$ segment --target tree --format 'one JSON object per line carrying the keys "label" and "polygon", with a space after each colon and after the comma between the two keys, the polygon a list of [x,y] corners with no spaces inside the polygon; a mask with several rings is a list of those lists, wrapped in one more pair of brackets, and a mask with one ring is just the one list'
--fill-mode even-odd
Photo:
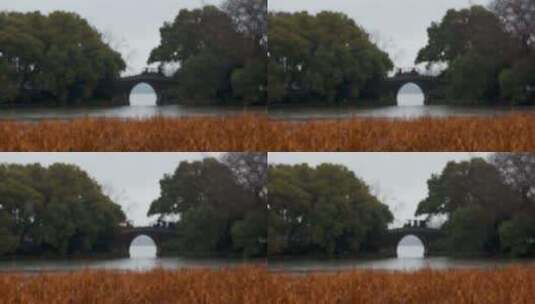
{"label": "tree", "polygon": [[440,175],[434,175],[428,180],[429,196],[419,204],[416,215],[441,216],[447,218],[442,230],[446,233],[446,244],[451,253],[460,254],[510,254],[514,256],[523,256],[535,254],[535,233],[533,217],[535,209],[533,198],[533,168],[535,168],[535,158],[529,154],[507,154],[494,154],[489,161],[478,158],[461,162],[450,162]]}
{"label": "tree", "polygon": [[180,11],[173,23],[165,23],[161,29],[161,44],[152,51],[148,62],[163,65],[172,63],[181,66],[175,75],[180,84],[176,89],[178,95],[194,102],[211,102],[216,101],[220,103],[240,101],[246,104],[265,103],[266,78],[265,71],[266,54],[261,42],[261,32],[265,26],[265,14],[265,8],[260,5],[266,1],[245,1],[233,0],[225,3],[222,9],[212,6],[206,6],[201,9],[189,10],[184,9]]}
{"label": "tree", "polygon": [[268,15],[269,25],[269,32],[268,36],[269,46],[269,80],[268,95],[271,102],[289,102],[296,99],[311,99],[324,102],[338,102],[363,98],[369,98],[378,97],[379,86],[380,82],[393,67],[388,55],[371,42],[368,34],[351,19],[342,13],[322,12],[314,16],[304,12],[291,14],[287,13],[272,13]]}
{"label": "tree", "polygon": [[490,6],[491,9],[498,15],[508,31],[512,33],[519,41],[522,47],[525,52],[531,52],[535,43],[535,0],[493,0]]}
{"label": "tree", "polygon": [[497,153],[491,158],[491,162],[497,167],[503,178],[506,184],[510,186],[514,191],[518,193],[522,200],[524,206],[531,206],[535,207],[535,153]]}
{"label": "tree", "polygon": [[345,167],[331,164],[323,164],[313,169],[307,165],[290,166],[286,165],[274,165],[269,168],[268,188],[269,196],[268,211],[269,217],[268,254],[273,255],[316,253],[327,255],[354,254],[377,249],[373,241],[379,240],[393,218],[388,208],[372,195],[368,186]]}
{"label": "tree", "polygon": [[4,103],[8,103],[13,100],[17,96],[16,75],[14,71],[13,67],[8,64],[0,58],[0,105]]}
{"label": "tree", "polygon": [[6,242],[6,246],[2,250],[1,254],[51,254],[61,256],[77,254],[88,254],[98,252],[110,252],[112,243],[119,227],[119,223],[124,222],[125,216],[120,207],[103,194],[100,186],[83,171],[76,166],[61,164],[55,164],[47,168],[37,165],[5,165],[0,165],[0,221],[2,225],[0,229],[0,238]]}
{"label": "tree", "polygon": [[416,63],[440,64],[446,63],[448,67],[443,75],[449,82],[449,94],[452,99],[462,99],[468,102],[483,101],[496,101],[500,96],[500,87],[499,76],[501,72],[511,64],[517,51],[513,38],[504,28],[499,18],[492,12],[481,6],[474,6],[468,9],[456,10],[449,10],[440,23],[433,23],[428,30],[429,41],[427,45],[419,51]]}
{"label": "tree", "polygon": [[[75,14],[57,11],[44,16],[37,12],[31,13],[0,13],[0,69],[9,69],[10,73],[3,76],[9,80],[8,86],[0,79],[0,91],[10,91],[9,100],[21,102],[25,101],[36,102],[42,99],[48,99],[65,104],[97,98],[109,97],[107,92],[101,89],[108,83],[119,75],[120,71],[125,70],[125,64],[120,54],[113,50],[102,41],[102,35],[93,28],[86,20]],[[12,86],[17,89],[16,96],[12,92]]]}
{"label": "tree", "polygon": [[267,0],[226,0],[222,5],[222,9],[231,17],[237,30],[244,33],[249,37],[258,45],[264,45],[268,27],[267,20]]}
{"label": "tree", "polygon": [[210,158],[200,161],[180,163],[173,175],[167,175],[160,181],[161,189],[161,196],[152,203],[148,215],[158,215],[162,217],[172,216],[180,218],[176,224],[178,237],[170,245],[181,254],[190,255],[218,255],[239,254],[247,256],[260,256],[265,255],[265,243],[267,227],[266,207],[264,203],[265,195],[262,176],[266,170],[261,167],[266,165],[266,153],[231,153],[224,156],[221,160]]}
{"label": "tree", "polygon": [[502,97],[514,104],[532,104],[535,100],[535,51],[531,54],[516,60],[512,67],[509,68],[502,71],[500,75],[500,85]]}

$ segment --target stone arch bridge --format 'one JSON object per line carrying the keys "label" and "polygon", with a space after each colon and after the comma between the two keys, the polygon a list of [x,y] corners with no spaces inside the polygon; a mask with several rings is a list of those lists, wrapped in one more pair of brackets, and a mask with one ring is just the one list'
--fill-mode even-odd
{"label": "stone arch bridge", "polygon": [[116,249],[119,255],[124,256],[129,256],[129,251],[131,244],[133,240],[140,236],[148,236],[154,241],[157,248],[157,256],[161,256],[164,252],[162,244],[176,236],[176,229],[173,227],[168,227],[148,226],[146,227],[127,227],[121,229],[116,240]]}
{"label": "stone arch bridge", "polygon": [[430,105],[438,102],[442,99],[444,99],[443,88],[443,83],[439,77],[424,75],[414,71],[407,73],[399,73],[392,77],[387,78],[383,81],[382,90],[383,99],[385,99],[393,104],[397,104],[397,96],[402,87],[411,83],[417,85],[422,91],[424,95],[424,105]]}
{"label": "stone arch bridge", "polygon": [[397,247],[402,239],[408,236],[414,236],[421,240],[424,246],[424,256],[426,257],[440,254],[439,250],[436,247],[435,241],[436,241],[444,236],[442,230],[423,226],[406,226],[406,227],[389,230],[382,239],[380,245],[380,250],[382,255],[394,257],[397,256]]}
{"label": "stone arch bridge", "polygon": [[140,74],[117,79],[114,83],[114,91],[113,104],[118,105],[130,105],[130,95],[135,86],[145,83],[152,87],[157,97],[156,105],[163,105],[176,103],[176,100],[173,100],[172,96],[171,89],[177,85],[176,80],[171,77],[168,77],[157,71],[146,70]]}

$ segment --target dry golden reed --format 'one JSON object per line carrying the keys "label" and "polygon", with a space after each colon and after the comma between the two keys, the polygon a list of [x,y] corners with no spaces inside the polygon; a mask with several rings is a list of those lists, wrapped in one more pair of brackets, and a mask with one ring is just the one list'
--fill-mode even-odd
{"label": "dry golden reed", "polygon": [[308,304],[337,303],[398,304],[523,304],[534,303],[535,295],[535,268],[515,267],[499,270],[422,271],[413,273],[374,272],[368,271],[331,274],[314,274],[300,275],[271,273],[264,268],[245,267],[218,271],[200,270],[166,271],[160,270],[144,273],[92,271],[60,274],[23,275],[9,274],[0,275],[0,303],[93,303],[97,304],[118,303],[163,303],[214,304],[225,303],[234,304],[247,303]]}
{"label": "dry golden reed", "polygon": [[291,121],[274,120],[265,116],[245,114],[233,117],[172,118],[132,119],[77,119],[70,121],[21,122],[7,121],[0,122],[0,151],[193,151],[381,151],[471,151],[516,152],[535,151],[535,114],[514,114],[497,117],[472,117],[401,119],[388,119],[360,118],[339,120]]}

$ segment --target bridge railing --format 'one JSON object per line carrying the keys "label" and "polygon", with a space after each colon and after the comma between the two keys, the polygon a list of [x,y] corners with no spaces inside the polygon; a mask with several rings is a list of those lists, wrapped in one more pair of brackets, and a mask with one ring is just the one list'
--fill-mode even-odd
{"label": "bridge railing", "polygon": [[429,228],[426,220],[408,220],[403,227],[404,228]]}
{"label": "bridge railing", "polygon": [[163,74],[163,73],[160,68],[149,67],[145,67],[147,68],[144,68],[141,74]]}

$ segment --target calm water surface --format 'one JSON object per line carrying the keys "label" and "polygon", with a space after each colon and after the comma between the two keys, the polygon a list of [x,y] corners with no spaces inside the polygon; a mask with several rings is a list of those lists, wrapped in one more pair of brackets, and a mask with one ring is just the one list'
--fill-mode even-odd
{"label": "calm water surface", "polygon": [[417,246],[400,246],[398,249],[398,258],[359,260],[350,259],[328,260],[316,260],[310,259],[300,260],[270,261],[269,265],[272,271],[281,272],[306,273],[309,272],[335,272],[357,270],[401,271],[415,271],[425,269],[443,270],[454,269],[492,269],[514,265],[535,266],[535,260],[509,260],[487,259],[455,259],[443,257],[423,258],[423,247]]}
{"label": "calm water surface", "polygon": [[250,107],[246,108],[237,106],[231,107],[174,105],[160,106],[155,105],[155,96],[148,94],[133,94],[131,98],[131,106],[110,107],[36,108],[0,109],[0,119],[19,120],[68,119],[87,117],[129,118],[169,117],[173,118],[207,116],[229,116],[247,113],[260,114],[267,114],[274,119],[295,120],[322,119],[340,119],[356,117],[387,118],[447,117],[454,116],[495,116],[518,112],[535,112],[535,107],[518,107],[514,108],[506,107],[474,106],[470,107],[450,106],[421,106],[421,96],[410,92],[409,94],[400,95],[400,106],[368,107],[346,106],[329,107],[315,106],[273,106],[268,109],[264,107]]}
{"label": "calm water surface", "polygon": [[[535,266],[535,260],[491,260],[436,258],[423,258],[415,257],[424,251],[415,245],[402,248],[398,248],[398,253],[403,252],[406,256],[402,258],[396,258],[368,260],[354,260],[350,259],[330,260],[316,260],[310,259],[269,261],[269,269],[274,272],[302,273],[315,272],[334,272],[358,270],[405,271],[414,271],[424,269],[434,269],[439,270],[472,268],[483,269],[491,269],[519,264],[528,266]],[[131,247],[131,258],[103,260],[68,260],[60,261],[56,260],[10,261],[0,261],[0,272],[25,272],[29,273],[40,272],[71,271],[90,269],[145,271],[162,268],[172,270],[187,268],[217,269],[235,267],[253,263],[262,266],[266,265],[265,260],[255,260],[205,259],[155,258],[155,248],[148,246]]]}
{"label": "calm water surface", "polygon": [[155,258],[156,252],[155,247],[147,246],[133,246],[130,250],[131,258],[84,260],[24,260],[0,261],[0,272],[44,272],[73,271],[89,269],[144,271],[148,271],[154,269],[170,269],[170,270],[187,268],[192,269],[197,268],[216,269],[239,266],[245,264],[254,264],[265,265],[265,262],[261,260],[251,260],[247,261],[236,259],[197,259],[175,258]]}

